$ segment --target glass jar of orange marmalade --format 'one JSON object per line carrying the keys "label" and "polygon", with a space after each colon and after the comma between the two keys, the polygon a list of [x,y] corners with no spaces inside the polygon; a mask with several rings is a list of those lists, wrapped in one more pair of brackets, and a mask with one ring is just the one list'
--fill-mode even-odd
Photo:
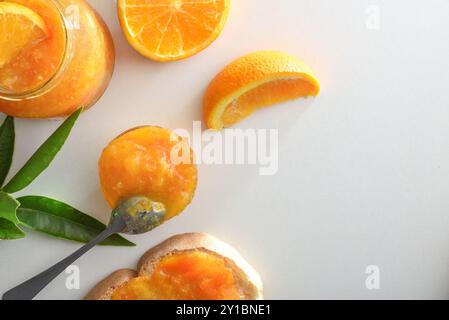
{"label": "glass jar of orange marmalade", "polygon": [[51,118],[67,116],[80,107],[89,108],[102,96],[111,78],[114,66],[115,52],[110,32],[102,19],[86,1],[82,0],[7,0],[6,2],[14,3],[29,8],[40,16],[45,23],[47,30],[45,39],[21,51],[4,65],[0,67],[0,111],[14,117],[27,118]]}

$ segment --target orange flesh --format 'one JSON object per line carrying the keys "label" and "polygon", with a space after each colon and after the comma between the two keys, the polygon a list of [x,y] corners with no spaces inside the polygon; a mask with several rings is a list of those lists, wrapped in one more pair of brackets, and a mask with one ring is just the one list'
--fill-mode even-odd
{"label": "orange flesh", "polygon": [[163,258],[156,266],[151,276],[147,277],[138,277],[133,279],[115,291],[112,296],[112,300],[238,300],[243,297],[236,286],[235,279],[232,270],[226,265],[226,261],[222,258],[206,252],[197,250],[173,254]]}
{"label": "orange flesh", "polygon": [[220,24],[224,24],[223,18],[227,17],[227,0],[203,1],[177,0],[126,0],[119,3],[119,10],[124,14],[121,18],[123,26],[132,42],[136,42],[137,50],[144,54],[153,55],[162,59],[166,58],[182,58],[190,55],[202,49],[221,32]]}
{"label": "orange flesh", "polygon": [[252,90],[244,94],[227,106],[222,118],[224,126],[228,127],[242,120],[250,115],[259,108],[271,106],[280,103],[295,99],[295,98],[308,96],[312,92],[314,92],[314,88],[313,84],[303,79],[281,79],[263,84]]}
{"label": "orange flesh", "polygon": [[49,33],[48,38],[40,42],[36,45],[22,52],[0,70],[0,87],[13,92],[19,93],[35,89],[41,86],[51,78],[55,74],[63,59],[66,46],[66,38],[61,17],[58,11],[50,2],[41,0],[7,0],[9,1],[23,5],[29,8],[41,16],[45,23]]}
{"label": "orange flesh", "polygon": [[166,218],[168,219],[180,213],[192,201],[197,181],[197,174],[196,167],[193,161],[193,151],[183,142],[190,155],[188,163],[175,164],[172,160],[171,155],[172,149],[182,141],[178,138],[174,141],[170,140],[172,134],[169,130],[158,127],[151,127],[147,126],[131,130],[118,137],[107,146],[103,152],[99,161],[99,170],[101,186],[106,199],[111,207],[115,208],[121,201],[133,196],[147,196],[153,200],[162,203],[166,208]]}

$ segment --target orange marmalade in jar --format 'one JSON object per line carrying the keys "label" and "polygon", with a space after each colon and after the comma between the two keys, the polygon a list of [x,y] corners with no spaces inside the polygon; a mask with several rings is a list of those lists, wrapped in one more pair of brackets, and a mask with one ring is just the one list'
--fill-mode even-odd
{"label": "orange marmalade in jar", "polygon": [[114,48],[110,32],[100,16],[83,0],[0,0],[0,111],[14,117],[27,118],[46,118],[65,117],[80,107],[88,108],[94,104],[104,92],[112,76],[115,56]]}

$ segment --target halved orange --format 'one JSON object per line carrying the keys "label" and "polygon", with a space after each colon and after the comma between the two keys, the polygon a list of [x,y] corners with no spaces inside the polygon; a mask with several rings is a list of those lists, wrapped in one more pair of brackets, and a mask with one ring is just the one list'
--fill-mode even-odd
{"label": "halved orange", "polygon": [[263,51],[250,54],[240,58],[231,63],[212,80],[204,96],[203,106],[204,120],[209,128],[219,130],[225,127],[229,127],[241,121],[260,108],[302,97],[317,96],[321,87],[309,68],[305,63],[293,56],[282,52],[272,51]]}
{"label": "halved orange", "polygon": [[48,35],[48,31],[44,20],[36,13],[32,10],[22,5],[6,1],[2,1],[0,4],[0,68],[2,67],[10,61],[16,56],[26,47],[37,43],[45,39]]}
{"label": "halved orange", "polygon": [[201,51],[210,45],[220,34],[226,22],[230,6],[230,0],[118,0],[118,14],[121,26],[129,43],[141,54],[146,57],[158,61],[172,61],[187,58]]}

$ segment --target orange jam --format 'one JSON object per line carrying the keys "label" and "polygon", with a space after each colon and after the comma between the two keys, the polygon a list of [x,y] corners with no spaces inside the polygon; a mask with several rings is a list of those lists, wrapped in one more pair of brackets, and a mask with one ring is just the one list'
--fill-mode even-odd
{"label": "orange jam", "polygon": [[31,9],[43,18],[48,30],[48,35],[46,39],[21,53],[0,70],[0,87],[19,93],[35,89],[47,82],[57,71],[63,60],[66,48],[66,37],[63,20],[57,8],[47,1],[25,0],[11,0],[7,1],[24,5]]}
{"label": "orange jam", "polygon": [[238,300],[244,298],[236,286],[234,274],[224,259],[208,252],[194,250],[192,251],[178,252],[165,257],[155,265],[153,273],[148,277],[138,277],[131,280],[124,285],[115,290],[112,296],[112,300]]}
{"label": "orange jam", "polygon": [[[196,166],[193,162],[193,152],[185,141],[172,138],[178,137],[167,129],[151,126],[146,126],[129,130],[112,141],[104,150],[99,161],[99,172],[101,187],[107,201],[112,208],[117,207],[121,201],[134,196],[146,196],[155,201],[164,204],[166,211],[166,219],[169,219],[181,213],[192,200],[197,184],[197,171]],[[172,157],[172,152],[179,146],[185,147],[184,154],[189,155],[188,161],[184,163],[176,163]]]}
{"label": "orange jam", "polygon": [[106,89],[112,74],[114,62],[114,49],[110,33],[100,16],[83,0],[6,0],[26,7],[32,10],[40,16],[45,23],[49,34],[45,39],[32,46],[28,46],[0,68],[0,111],[12,116],[27,118],[50,118],[67,116],[80,107],[88,108],[96,102]]}

